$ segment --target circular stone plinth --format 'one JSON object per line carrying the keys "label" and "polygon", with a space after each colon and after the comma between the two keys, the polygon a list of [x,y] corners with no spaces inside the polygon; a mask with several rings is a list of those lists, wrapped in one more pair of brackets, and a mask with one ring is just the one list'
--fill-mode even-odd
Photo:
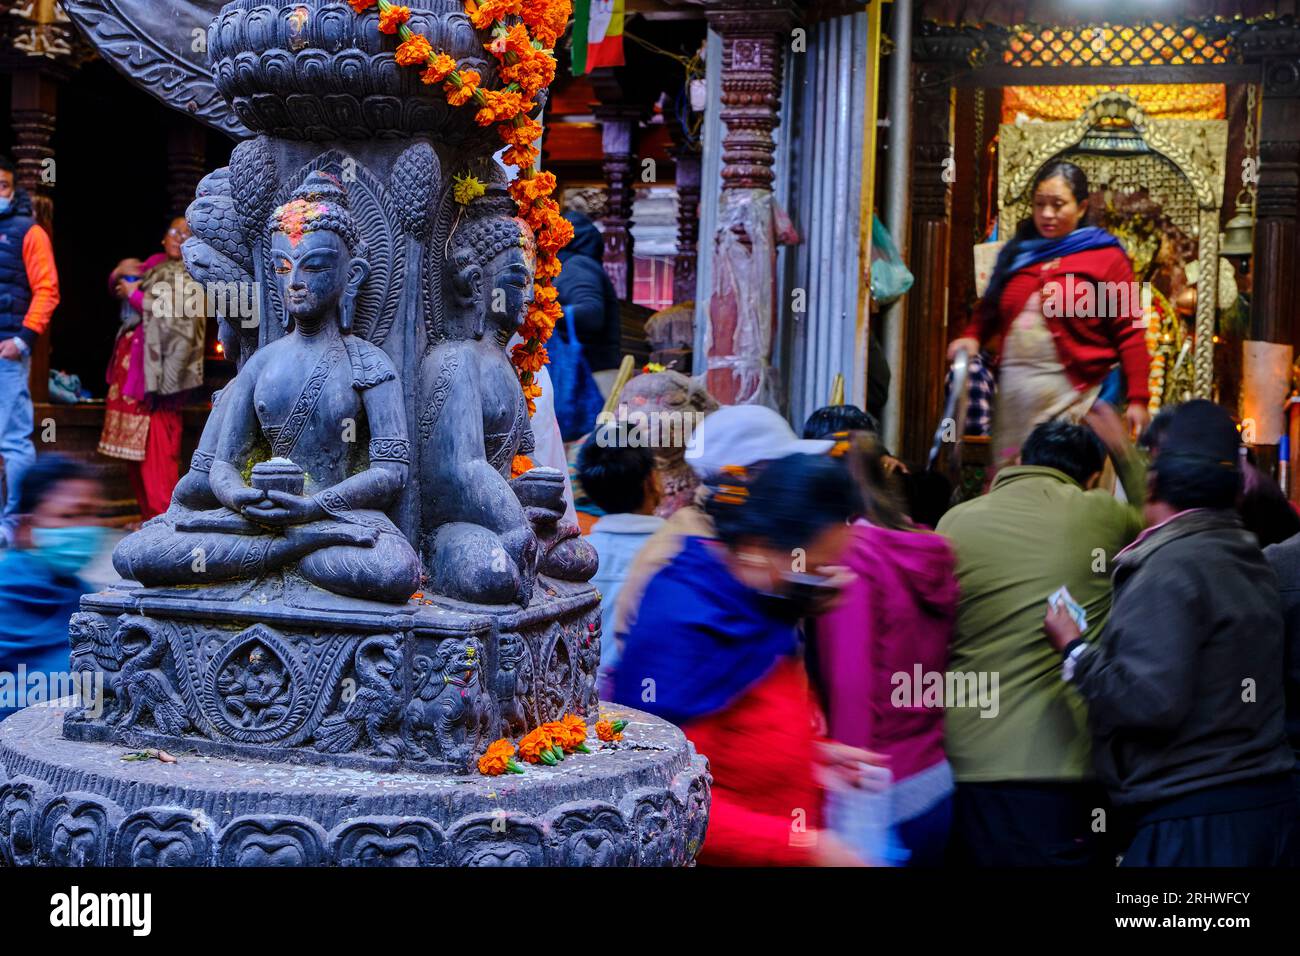
{"label": "circular stone plinth", "polygon": [[0,724],[0,865],[352,866],[563,866],[570,865],[659,866],[689,865],[702,844],[707,824],[711,782],[705,761],[676,727],[648,714],[620,708],[614,715],[629,721],[623,741],[585,754],[572,754],[555,768],[529,765],[526,774],[441,776],[261,762],[180,753],[176,763],[122,760],[129,750],[121,745],[67,741],[61,735],[64,708],[31,706]]}

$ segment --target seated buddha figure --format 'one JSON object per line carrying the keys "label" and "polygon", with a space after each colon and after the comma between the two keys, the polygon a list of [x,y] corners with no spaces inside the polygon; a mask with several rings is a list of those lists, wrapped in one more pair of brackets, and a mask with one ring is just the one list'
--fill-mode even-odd
{"label": "seated buddha figure", "polygon": [[461,600],[486,604],[529,603],[540,553],[538,539],[509,480],[514,456],[531,452],[532,435],[526,402],[505,345],[532,299],[535,250],[529,226],[512,216],[513,200],[494,191],[470,203],[463,211],[450,239],[444,276],[444,314],[421,361],[417,399],[421,480],[421,546],[432,591]]}
{"label": "seated buddha figure", "polygon": [[414,550],[386,514],[407,480],[409,451],[402,390],[392,363],[380,349],[350,333],[355,298],[368,273],[367,260],[356,254],[359,240],[343,186],[330,174],[315,171],[271,217],[271,257],[285,315],[280,320],[291,332],[257,350],[222,393],[207,485],[218,506],[200,510],[173,501],[173,508],[121,542],[113,557],[118,572],[145,585],[198,584],[255,579],[268,572],[291,571],[317,586],[342,595],[392,602],[404,601],[418,588],[420,567]]}

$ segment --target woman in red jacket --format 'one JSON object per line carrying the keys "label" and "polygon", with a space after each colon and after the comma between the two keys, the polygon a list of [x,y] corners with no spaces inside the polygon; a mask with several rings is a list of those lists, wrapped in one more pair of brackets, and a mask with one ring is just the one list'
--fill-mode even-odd
{"label": "woman in red jacket", "polygon": [[1083,225],[1090,191],[1085,173],[1073,164],[1061,161],[1044,166],[1033,182],[1033,216],[1021,222],[1014,236],[1000,252],[988,287],[963,335],[949,344],[950,361],[961,348],[973,355],[986,348],[999,354],[998,390],[993,419],[993,455],[998,466],[1014,460],[1025,437],[1038,423],[1057,418],[1080,420],[1097,398],[1104,380],[1117,363],[1122,366],[1127,384],[1127,422],[1136,434],[1149,422],[1148,353],[1145,345],[1142,298],[1127,255],[1115,236],[1098,227]]}
{"label": "woman in red jacket", "polygon": [[[851,531],[846,521],[858,510],[856,491],[845,468],[824,456],[797,454],[763,464],[752,482],[737,474],[709,487],[706,509],[714,521],[718,540],[690,537],[677,557],[650,580],[615,676],[614,699],[676,722],[709,762],[714,781],[709,825],[699,859],[705,865],[861,865],[864,861],[821,824],[822,786],[861,785],[861,763],[875,757],[861,750],[815,739],[815,710],[799,648],[798,624],[837,583],[823,568],[837,562]],[[811,573],[792,573],[794,560]]]}

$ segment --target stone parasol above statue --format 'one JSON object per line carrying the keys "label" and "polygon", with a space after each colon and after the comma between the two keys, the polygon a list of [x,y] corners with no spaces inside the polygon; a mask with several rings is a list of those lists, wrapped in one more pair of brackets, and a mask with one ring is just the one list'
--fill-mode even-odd
{"label": "stone parasol above statue", "polygon": [[[501,144],[394,63],[390,42],[344,3],[233,1],[220,10],[206,35],[216,87],[254,137],[236,146],[229,167],[206,176],[188,213],[193,235],[183,250],[190,276],[209,288],[252,288],[252,310],[230,308],[250,297],[216,296],[220,337],[239,374],[217,397],[190,467],[166,512],[123,540],[113,556],[123,583],[86,598],[70,625],[73,670],[102,679],[103,699],[67,711],[61,728],[28,710],[0,727],[0,857],[9,862],[158,862],[170,828],[186,829],[201,807],[213,830],[198,841],[186,837],[179,861],[231,865],[271,862],[686,863],[698,849],[708,811],[708,767],[675,728],[635,711],[627,733],[638,745],[571,757],[560,770],[536,766],[495,791],[511,827],[478,827],[474,800],[446,800],[446,784],[474,769],[487,744],[574,713],[596,722],[600,611],[593,550],[564,520],[562,473],[513,467],[533,446],[528,406],[505,347],[534,294],[535,245],[530,227],[516,216],[491,152]],[[409,25],[488,77],[483,42],[456,0],[413,7]],[[136,787],[117,760],[124,746],[197,754],[172,786]],[[302,798],[257,789],[261,777],[232,769],[290,764]],[[471,174],[488,185],[484,196],[458,202],[450,173]],[[464,854],[445,850],[464,837]]]}

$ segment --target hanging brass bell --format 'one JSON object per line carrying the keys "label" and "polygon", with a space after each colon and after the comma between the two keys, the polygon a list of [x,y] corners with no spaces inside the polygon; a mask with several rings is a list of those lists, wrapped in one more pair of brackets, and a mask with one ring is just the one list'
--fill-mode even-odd
{"label": "hanging brass bell", "polygon": [[1236,214],[1226,225],[1224,232],[1220,234],[1219,254],[1233,256],[1248,256],[1252,254],[1254,220],[1252,198],[1244,191],[1237,197]]}

